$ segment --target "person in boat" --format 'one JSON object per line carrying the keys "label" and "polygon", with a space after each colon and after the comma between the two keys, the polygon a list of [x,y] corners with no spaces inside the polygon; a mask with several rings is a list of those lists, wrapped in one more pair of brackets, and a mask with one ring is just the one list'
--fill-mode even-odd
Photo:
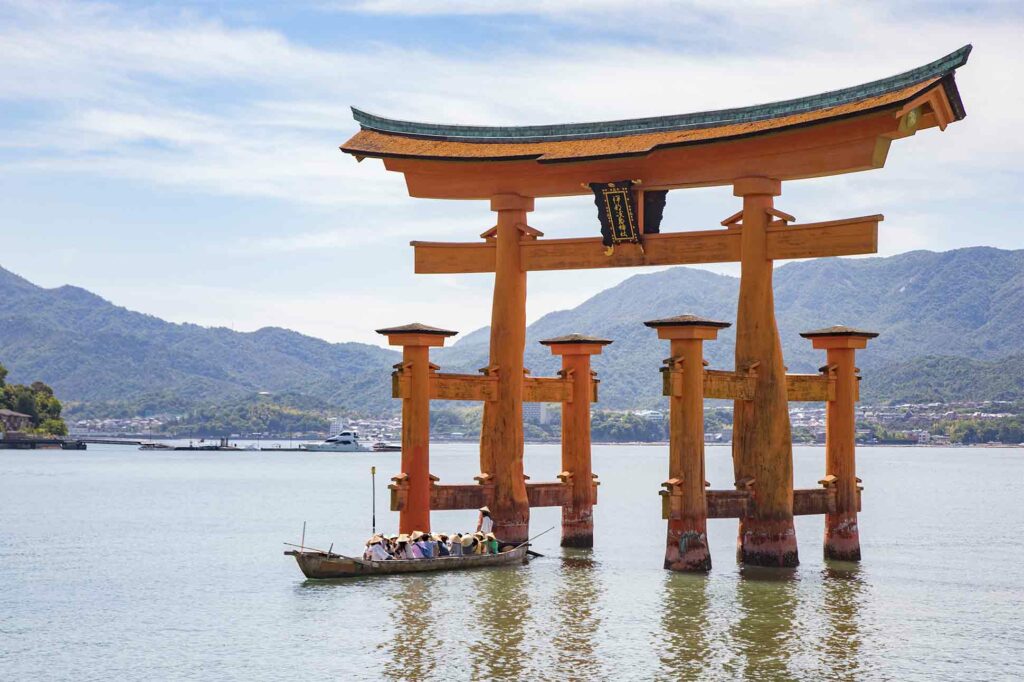
{"label": "person in boat", "polygon": [[462,536],[458,533],[453,533],[450,537],[450,542],[448,547],[450,556],[455,557],[459,557],[463,556]]}
{"label": "person in boat", "polygon": [[376,536],[371,539],[369,547],[371,554],[371,559],[374,561],[385,561],[395,558],[385,549],[383,542],[383,538]]}
{"label": "person in boat", "polygon": [[417,559],[431,558],[429,554],[429,550],[423,540],[423,533],[420,531],[414,531],[411,536],[411,541],[409,544],[409,548],[410,558]]}
{"label": "person in boat", "polygon": [[485,534],[493,531],[493,520],[491,517],[491,512],[488,506],[484,506],[479,509],[479,514],[476,531]]}
{"label": "person in boat", "polygon": [[448,537],[442,533],[440,534],[434,534],[433,538],[436,546],[437,552],[436,556],[441,557],[449,557],[450,553],[448,543]]}
{"label": "person in boat", "polygon": [[490,554],[499,554],[499,544],[495,535],[491,531],[485,535],[485,543]]}
{"label": "person in boat", "polygon": [[422,540],[426,548],[425,554],[428,554],[429,558],[439,558],[439,548],[435,536],[429,533],[424,533]]}
{"label": "person in boat", "polygon": [[475,541],[474,550],[474,554],[486,554],[488,549],[485,541],[486,539],[484,533],[477,531],[473,536]]}
{"label": "person in boat", "polygon": [[477,549],[478,543],[476,538],[471,534],[468,533],[462,536],[461,542],[463,549],[463,555],[472,555],[477,553]]}
{"label": "person in boat", "polygon": [[409,536],[405,534],[400,534],[396,540],[396,548],[394,554],[396,559],[406,560],[414,558],[411,551],[411,544]]}

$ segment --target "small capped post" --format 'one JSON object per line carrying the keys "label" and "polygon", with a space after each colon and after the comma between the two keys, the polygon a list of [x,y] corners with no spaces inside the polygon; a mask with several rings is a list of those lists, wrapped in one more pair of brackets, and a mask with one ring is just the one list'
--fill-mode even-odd
{"label": "small capped post", "polygon": [[595,398],[595,382],[591,370],[591,356],[600,354],[605,346],[612,344],[611,340],[576,333],[539,341],[543,345],[548,346],[553,354],[562,356],[562,378],[571,383],[571,390],[562,404],[562,479],[567,486],[571,486],[571,505],[562,505],[562,547],[589,548],[593,546],[593,507],[596,502],[596,476],[592,473],[590,404]]}
{"label": "small capped post", "polygon": [[824,546],[824,558],[846,561],[860,561],[861,554],[857,513],[860,507],[860,496],[855,459],[855,407],[858,396],[858,371],[855,364],[855,351],[866,348],[868,340],[878,337],[878,333],[840,325],[800,333],[802,337],[810,339],[815,349],[827,350],[827,371],[835,373],[835,399],[826,403],[826,464],[823,485],[836,489],[836,511],[826,515]]}
{"label": "small capped post", "polygon": [[457,332],[416,323],[401,326],[378,329],[377,333],[387,336],[390,345],[402,347],[403,357],[399,372],[402,377],[408,377],[408,390],[402,398],[402,444],[401,461],[403,481],[407,496],[399,516],[399,533],[410,533],[416,530],[430,532],[430,503],[431,481],[429,470],[430,396],[431,366],[429,360],[429,347],[443,346],[446,338],[457,335]]}
{"label": "small capped post", "polygon": [[676,317],[647,321],[645,325],[656,330],[659,338],[669,340],[671,357],[666,360],[666,387],[670,400],[670,455],[668,480],[664,483],[668,524],[664,568],[675,571],[706,572],[712,567],[707,540],[707,507],[705,487],[703,388],[704,376],[703,341],[716,339],[720,330],[729,327],[729,323],[686,314]]}

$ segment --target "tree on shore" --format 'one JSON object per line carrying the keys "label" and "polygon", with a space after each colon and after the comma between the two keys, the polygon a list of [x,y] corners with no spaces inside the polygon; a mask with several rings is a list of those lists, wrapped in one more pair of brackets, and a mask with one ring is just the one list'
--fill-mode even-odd
{"label": "tree on shore", "polygon": [[61,416],[62,406],[54,394],[53,389],[43,382],[36,381],[29,386],[19,384],[11,385],[6,384],[7,369],[0,363],[0,407],[28,415],[31,419],[32,429],[35,433],[60,436],[67,435],[67,427]]}

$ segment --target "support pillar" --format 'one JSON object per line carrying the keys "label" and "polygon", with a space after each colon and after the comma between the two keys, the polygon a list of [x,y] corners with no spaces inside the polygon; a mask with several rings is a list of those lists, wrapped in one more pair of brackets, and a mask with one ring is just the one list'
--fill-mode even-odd
{"label": "support pillar", "polygon": [[523,417],[522,412],[523,366],[526,332],[526,273],[521,264],[520,243],[527,233],[526,214],[533,210],[534,199],[513,194],[492,196],[490,208],[498,214],[495,235],[495,276],[490,334],[490,370],[498,373],[498,399],[484,404],[481,432],[481,473],[491,474],[494,485],[494,503],[491,507],[495,535],[504,542],[521,542],[527,540],[530,512],[523,467]]}
{"label": "support pillar", "polygon": [[738,178],[734,183],[734,195],[743,198],[741,237],[741,278],[737,316],[735,358],[737,372],[756,366],[757,381],[754,400],[734,402],[733,457],[736,480],[753,479],[753,514],[740,520],[737,553],[738,560],[750,565],[791,567],[799,564],[793,517],[793,473],[791,433],[782,349],[775,317],[772,283],[773,261],[767,258],[766,230],[770,222],[773,198],[782,192],[779,180],[760,177]]}
{"label": "support pillar", "polygon": [[562,532],[561,547],[593,548],[593,508],[595,501],[591,454],[591,415],[590,406],[593,387],[590,356],[601,353],[604,346],[611,344],[610,340],[573,334],[566,336],[543,340],[539,343],[548,346],[553,354],[562,356],[562,375],[572,381],[571,400],[562,402],[562,472],[568,475],[568,482],[571,486],[571,505],[562,505]]}
{"label": "support pillar", "polygon": [[712,567],[707,538],[707,506],[705,486],[703,383],[704,377],[703,341],[716,339],[719,330],[730,324],[689,315],[678,317],[649,321],[644,324],[657,330],[659,338],[669,340],[671,345],[671,357],[666,361],[670,400],[670,434],[669,479],[663,484],[666,488],[668,525],[664,568],[675,571],[706,572]]}
{"label": "support pillar", "polygon": [[835,399],[826,403],[826,477],[836,489],[836,512],[826,514],[825,527],[824,558],[846,561],[859,561],[861,557],[858,522],[858,483],[855,460],[855,407],[858,393],[857,386],[858,379],[855,358],[856,349],[866,348],[868,340],[877,337],[877,333],[840,326],[801,333],[802,337],[811,339],[814,349],[826,349],[828,365],[836,372]]}
{"label": "support pillar", "polygon": [[430,503],[431,481],[429,470],[430,410],[430,376],[429,347],[434,346],[444,346],[444,339],[458,333],[415,323],[409,325],[375,330],[380,334],[388,336],[388,344],[402,347],[403,357],[401,372],[409,376],[409,389],[407,397],[403,398],[402,413],[402,442],[401,461],[403,484],[407,486],[408,491],[404,508],[399,511],[399,533],[410,533],[416,530],[430,532]]}

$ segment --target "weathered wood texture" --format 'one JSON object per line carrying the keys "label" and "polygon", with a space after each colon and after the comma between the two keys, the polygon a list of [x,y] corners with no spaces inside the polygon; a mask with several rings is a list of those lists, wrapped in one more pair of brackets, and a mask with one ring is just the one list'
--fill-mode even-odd
{"label": "weathered wood texture", "polygon": [[776,226],[768,227],[766,231],[766,257],[771,260],[793,259],[865,254],[877,252],[877,223],[885,219],[882,215],[868,216],[802,225]]}
{"label": "weathered wood texture", "polygon": [[[703,385],[704,397],[711,399],[755,400],[757,380],[756,373],[743,373],[719,370],[705,370]],[[787,400],[791,402],[810,401],[823,401],[835,400],[835,378],[825,374],[786,374]],[[662,388],[664,396],[681,395],[682,387],[682,371],[674,373],[668,368],[662,368]],[[855,385],[855,391],[859,394],[859,387]]]}
{"label": "weathered wood texture", "polygon": [[410,382],[408,397],[403,400],[403,421],[401,463],[403,472],[408,475],[408,484],[406,488],[408,499],[399,519],[399,533],[410,533],[416,530],[430,532],[430,491],[429,456],[430,423],[429,392],[429,346],[403,346],[404,372],[408,374]]}
{"label": "weathered wood texture", "polygon": [[[493,401],[498,399],[498,375],[479,375],[438,373],[430,374],[430,399],[435,400],[474,401]],[[522,398],[523,402],[573,402],[572,384],[570,380],[557,377],[524,377]],[[406,398],[409,390],[409,376],[400,371],[395,371],[392,376],[392,394],[394,398]],[[592,402],[597,402],[597,382],[591,382],[590,397]]]}
{"label": "weathered wood texture", "polygon": [[[497,399],[498,391],[498,376],[437,373],[431,372],[429,394],[431,400],[477,401],[492,401]],[[408,376],[402,372],[394,372],[392,383],[393,398],[403,398],[408,394],[409,380]]]}
{"label": "weathered wood texture", "polygon": [[[494,504],[494,486],[474,484],[434,484],[431,488],[431,510],[474,510],[486,505],[490,506]],[[561,481],[547,482],[525,483],[530,507],[563,507],[572,505],[572,485]],[[408,507],[408,488],[398,485],[391,487],[391,511],[402,511]],[[597,504],[597,481],[591,481],[591,493],[593,504]]]}
{"label": "weathered wood texture", "polygon": [[[685,338],[671,338],[670,374],[674,386],[678,385],[681,390],[670,397],[669,451],[669,481],[678,481],[669,490],[676,493],[669,497],[678,509],[678,515],[672,514],[668,522],[664,568],[678,571],[705,572],[711,569],[711,559],[707,539],[707,506],[705,496],[704,430],[703,391],[705,380],[703,361],[703,340],[699,334],[688,334],[694,328],[668,330],[669,335],[687,334]],[[718,331],[712,328],[708,330],[712,337]]]}
{"label": "weathered wood texture", "polygon": [[[753,513],[756,507],[755,498],[751,490],[704,490],[707,507],[707,518],[742,518]],[[836,512],[836,490],[832,488],[814,488],[812,489],[794,489],[794,515],[826,515]],[[679,511],[673,511],[672,493],[667,490],[659,491],[662,496],[662,517],[670,520]]]}
{"label": "weathered wood texture", "polygon": [[496,533],[508,542],[522,542],[528,538],[529,504],[523,471],[523,361],[526,333],[526,272],[522,266],[520,244],[524,236],[518,226],[527,224],[527,212],[533,210],[533,200],[519,195],[497,195],[491,198],[491,208],[498,213],[495,241],[495,273],[490,334],[490,365],[498,367],[498,394],[496,400],[484,402],[481,432],[481,471],[492,474],[495,487],[494,503],[491,507]]}
{"label": "weathered wood texture", "polygon": [[564,378],[532,377],[524,377],[523,402],[572,403],[573,399],[573,388],[572,381]]}
{"label": "weathered wood texture", "polygon": [[751,493],[747,490],[706,490],[706,495],[708,511],[707,518],[741,518],[747,515],[751,505]]}
{"label": "weathered wood texture", "polygon": [[[522,268],[527,271],[559,270],[733,262],[740,261],[741,230],[717,229],[700,231],[674,232],[646,235],[643,245],[623,244],[617,246],[611,256],[606,254],[600,237],[560,239],[526,239],[519,244]],[[765,227],[762,237],[764,245],[763,253],[769,260],[877,253],[877,226],[884,216],[874,215],[817,223]],[[421,274],[441,274],[493,272],[496,265],[496,242],[447,243],[414,241],[415,271]]]}
{"label": "weathered wood texture", "polygon": [[434,484],[431,491],[431,505],[433,510],[467,510],[478,509],[483,506],[491,504],[493,499],[493,485],[465,484]]}
{"label": "weathered wood texture", "polygon": [[826,514],[834,512],[836,508],[836,493],[835,488],[794,489],[793,515],[809,515]]}
{"label": "weathered wood texture", "polygon": [[590,399],[593,385],[589,350],[600,352],[600,346],[576,346],[567,344],[560,346],[552,346],[552,351],[561,354],[563,381],[568,382],[570,389],[561,406],[562,414],[561,436],[562,440],[561,457],[563,480],[570,490],[568,504],[562,506],[562,546],[588,548],[593,546],[593,507],[596,501],[596,487],[593,479],[591,457],[591,424]]}
{"label": "weathered wood texture", "polygon": [[859,508],[859,493],[857,485],[855,453],[855,408],[858,384],[855,365],[855,347],[832,347],[827,350],[828,363],[836,368],[836,393],[835,400],[826,404],[826,474],[836,476],[833,489],[837,498],[836,508],[826,517],[824,554],[828,558],[858,562],[861,558],[857,512]]}
{"label": "weathered wood texture", "polygon": [[824,401],[833,400],[835,396],[835,378],[825,374],[812,375],[808,374],[786,374],[787,399],[792,402],[807,401]]}
{"label": "weathered wood texture", "polygon": [[743,563],[768,566],[797,566],[798,556],[792,509],[793,476],[791,434],[788,410],[785,369],[776,321],[772,282],[773,264],[767,249],[768,210],[773,208],[773,197],[780,193],[779,182],[765,178],[739,178],[734,184],[734,194],[743,197],[741,275],[736,331],[735,366],[739,368],[757,367],[756,400],[735,400],[733,448],[735,480],[754,478],[757,482],[757,504],[750,515],[741,519],[738,557]]}

